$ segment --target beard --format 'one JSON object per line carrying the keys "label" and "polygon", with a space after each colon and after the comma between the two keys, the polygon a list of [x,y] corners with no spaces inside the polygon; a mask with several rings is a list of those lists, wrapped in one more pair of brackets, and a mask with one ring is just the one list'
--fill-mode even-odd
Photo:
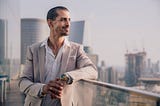
{"label": "beard", "polygon": [[64,36],[68,36],[70,34],[63,33],[60,35]]}
{"label": "beard", "polygon": [[68,36],[70,34],[66,32],[62,32],[61,35],[64,36]]}
{"label": "beard", "polygon": [[62,26],[61,35],[64,36],[68,36],[69,34],[69,27],[67,26],[63,27]]}
{"label": "beard", "polygon": [[64,26],[60,27],[55,27],[54,30],[54,34],[60,36],[68,36],[69,34],[69,26]]}

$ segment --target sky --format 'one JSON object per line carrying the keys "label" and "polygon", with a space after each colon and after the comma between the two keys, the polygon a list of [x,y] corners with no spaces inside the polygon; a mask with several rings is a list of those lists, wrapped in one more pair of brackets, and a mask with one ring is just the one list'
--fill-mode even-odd
{"label": "sky", "polygon": [[93,53],[99,55],[99,62],[104,60],[107,66],[125,66],[125,56],[126,50],[133,52],[142,51],[144,47],[147,54],[147,58],[151,58],[151,61],[154,62],[160,60],[160,0],[62,0],[20,0],[21,18],[40,18],[45,19],[48,10],[55,6],[61,5],[67,7],[70,11],[71,16],[71,20],[74,21],[85,20],[86,23],[84,36],[85,40],[84,45],[91,46],[93,50]]}

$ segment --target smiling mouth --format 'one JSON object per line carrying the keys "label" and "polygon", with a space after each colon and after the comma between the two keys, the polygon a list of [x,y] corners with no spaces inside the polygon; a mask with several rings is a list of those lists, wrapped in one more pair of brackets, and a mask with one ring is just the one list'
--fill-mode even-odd
{"label": "smiling mouth", "polygon": [[62,29],[66,31],[68,32],[69,31],[69,27],[65,27],[65,28]]}
{"label": "smiling mouth", "polygon": [[66,30],[68,33],[69,29],[70,28],[68,28],[64,30]]}

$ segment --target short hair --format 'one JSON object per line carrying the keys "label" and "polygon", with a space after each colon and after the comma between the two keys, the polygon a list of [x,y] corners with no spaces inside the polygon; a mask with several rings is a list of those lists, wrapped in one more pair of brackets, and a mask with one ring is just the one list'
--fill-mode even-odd
{"label": "short hair", "polygon": [[55,7],[50,9],[47,14],[47,21],[48,19],[55,20],[58,15],[57,10],[64,10],[69,11],[66,7],[62,6],[57,6]]}

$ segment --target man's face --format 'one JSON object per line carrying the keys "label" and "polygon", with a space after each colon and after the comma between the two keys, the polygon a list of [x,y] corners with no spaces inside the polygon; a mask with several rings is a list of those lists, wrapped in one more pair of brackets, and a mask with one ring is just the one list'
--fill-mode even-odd
{"label": "man's face", "polygon": [[58,15],[54,21],[53,22],[53,28],[50,29],[54,32],[52,33],[62,36],[67,36],[69,34],[70,24],[70,16],[68,11],[64,10],[59,10],[57,11]]}

